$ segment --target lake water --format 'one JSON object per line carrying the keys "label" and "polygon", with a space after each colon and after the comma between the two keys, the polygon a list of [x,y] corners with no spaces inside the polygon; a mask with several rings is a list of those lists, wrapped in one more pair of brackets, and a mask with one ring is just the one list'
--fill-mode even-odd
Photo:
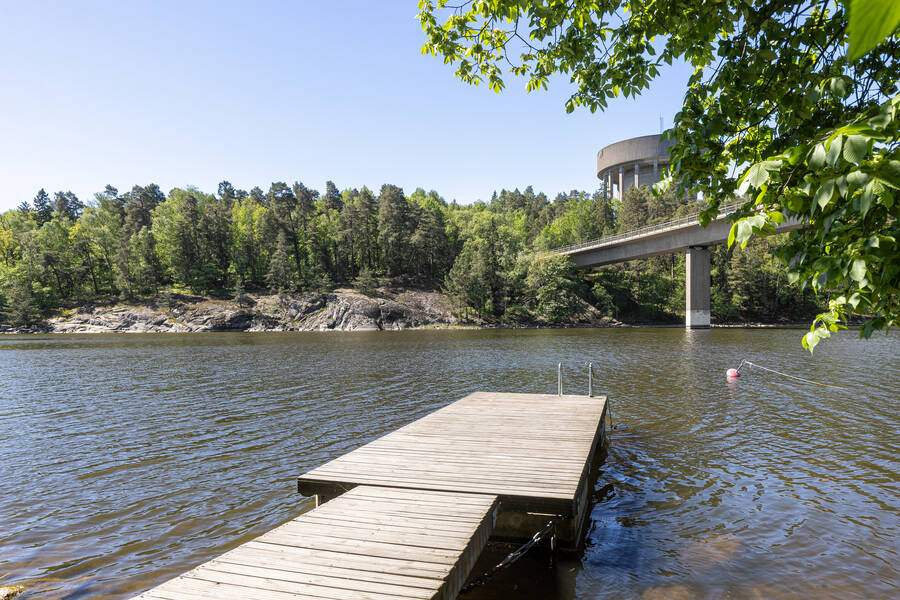
{"label": "lake water", "polygon": [[[809,355],[799,346],[799,329],[637,329],[490,331],[437,330],[353,333],[172,334],[2,337],[0,343],[0,584],[25,584],[28,598],[128,598],[268,530],[312,507],[296,493],[295,476],[475,390],[556,393],[556,362],[565,365],[567,393],[586,393],[585,361],[594,361],[598,391],[609,393],[614,424],[607,460],[597,474],[595,500],[583,554],[551,561],[545,552],[532,554],[466,598],[895,598],[899,596],[900,462],[897,400],[900,396],[900,338],[894,334],[863,341],[845,331]],[[845,392],[756,371],[729,385],[723,373],[745,359],[787,373],[847,388]]]}

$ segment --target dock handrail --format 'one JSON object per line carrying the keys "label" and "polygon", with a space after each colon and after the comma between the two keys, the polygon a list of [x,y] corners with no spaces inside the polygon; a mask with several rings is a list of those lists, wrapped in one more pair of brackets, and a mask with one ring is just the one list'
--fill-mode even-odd
{"label": "dock handrail", "polygon": [[588,361],[588,396],[593,398],[593,363]]}

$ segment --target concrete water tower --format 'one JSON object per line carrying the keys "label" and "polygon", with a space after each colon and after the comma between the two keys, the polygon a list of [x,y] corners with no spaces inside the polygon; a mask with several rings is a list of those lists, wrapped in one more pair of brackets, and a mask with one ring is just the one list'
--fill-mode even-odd
{"label": "concrete water tower", "polygon": [[662,135],[656,134],[632,138],[614,143],[603,148],[597,155],[597,176],[603,183],[608,197],[614,197],[621,200],[626,190],[634,185],[651,185],[659,181],[661,172],[669,165],[668,151],[674,144],[674,140],[662,139]]}
{"label": "concrete water tower", "polygon": [[[658,134],[631,138],[606,146],[597,154],[597,175],[604,185],[607,196],[622,200],[627,189],[633,186],[651,185],[660,180],[661,172],[669,166],[669,151],[675,142]],[[685,322],[687,329],[708,328],[710,324],[710,253],[707,244],[695,243],[686,243],[686,297]]]}

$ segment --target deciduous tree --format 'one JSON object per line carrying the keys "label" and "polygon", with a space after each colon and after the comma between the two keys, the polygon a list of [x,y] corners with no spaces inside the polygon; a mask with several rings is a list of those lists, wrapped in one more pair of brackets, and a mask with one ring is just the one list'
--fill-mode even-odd
{"label": "deciduous tree", "polygon": [[574,89],[564,107],[570,112],[580,106],[603,110],[613,97],[631,97],[648,90],[664,66],[682,60],[693,68],[682,106],[668,135],[675,140],[669,183],[676,182],[679,192],[702,193],[710,205],[700,222],[708,223],[721,203],[743,192],[747,200],[733,232],[742,245],[754,234],[769,234],[784,217],[800,218],[805,224],[781,254],[794,280],[833,296],[830,310],[820,316],[803,343],[811,348],[856,310],[873,315],[861,334],[891,326],[900,316],[899,204],[892,199],[900,192],[900,135],[897,128],[900,45],[896,32],[900,16],[895,0],[849,0],[845,2],[734,0],[707,2],[683,0],[637,3],[624,0],[553,2],[542,0],[479,0],[452,4],[444,0],[421,0],[419,19],[427,37],[423,50],[456,65],[456,76],[470,84],[485,83],[499,93],[509,72],[527,78],[526,90],[546,88],[557,74],[568,78]]}

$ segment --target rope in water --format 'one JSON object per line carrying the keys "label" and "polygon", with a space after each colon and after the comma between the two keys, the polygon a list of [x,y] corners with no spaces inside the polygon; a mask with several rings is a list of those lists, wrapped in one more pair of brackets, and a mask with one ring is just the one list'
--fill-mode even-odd
{"label": "rope in water", "polygon": [[759,365],[747,360],[743,360],[737,370],[739,373],[744,365],[748,365],[752,368],[754,367],[786,377],[801,381],[807,383],[833,388],[845,391],[851,391],[844,387],[812,380],[784,373]]}

